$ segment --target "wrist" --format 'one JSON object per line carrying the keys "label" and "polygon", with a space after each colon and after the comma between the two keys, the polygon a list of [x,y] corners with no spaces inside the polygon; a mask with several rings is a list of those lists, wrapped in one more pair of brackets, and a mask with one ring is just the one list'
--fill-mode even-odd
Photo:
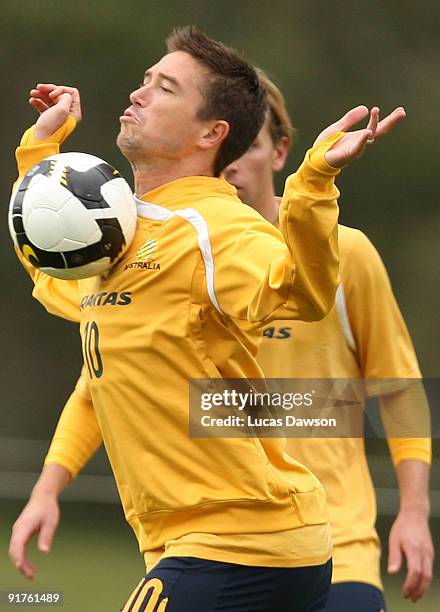
{"label": "wrist", "polygon": [[34,487],[32,491],[31,497],[52,497],[56,500],[60,494],[70,481],[71,479],[71,474],[64,466],[54,463],[50,464],[46,464],[44,467],[40,477]]}
{"label": "wrist", "polygon": [[61,491],[58,487],[50,483],[43,483],[37,482],[32,490],[31,495],[31,499],[42,498],[52,498],[56,501],[58,498]]}
{"label": "wrist", "polygon": [[318,145],[315,144],[310,151],[310,161],[313,166],[322,173],[335,176],[341,172],[342,167],[334,163],[331,163],[336,156],[331,149],[337,142],[345,136],[345,132],[338,132],[321,141]]}
{"label": "wrist", "polygon": [[76,128],[77,122],[73,116],[69,115],[65,122],[59,127],[55,131],[51,131],[43,125],[35,124],[25,132],[20,142],[20,147],[25,147],[44,144],[62,144]]}
{"label": "wrist", "polygon": [[399,515],[404,516],[412,516],[420,520],[428,520],[430,513],[430,505],[429,500],[425,500],[414,502],[415,501],[401,503],[399,511]]}
{"label": "wrist", "polygon": [[45,128],[35,125],[33,131],[33,135],[35,140],[38,141],[46,141],[53,135],[51,134],[55,132],[51,132]]}

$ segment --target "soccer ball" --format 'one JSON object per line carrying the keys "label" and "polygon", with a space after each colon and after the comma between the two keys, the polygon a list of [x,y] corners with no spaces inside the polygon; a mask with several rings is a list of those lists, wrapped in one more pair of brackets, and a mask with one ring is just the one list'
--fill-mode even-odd
{"label": "soccer ball", "polygon": [[79,279],[104,274],[117,262],[131,244],[136,228],[136,204],[130,187],[115,169],[100,158],[84,153],[63,153],[45,158],[29,171],[14,190],[11,198],[9,212],[9,228],[14,243],[23,255],[33,266],[50,275],[62,279]]}

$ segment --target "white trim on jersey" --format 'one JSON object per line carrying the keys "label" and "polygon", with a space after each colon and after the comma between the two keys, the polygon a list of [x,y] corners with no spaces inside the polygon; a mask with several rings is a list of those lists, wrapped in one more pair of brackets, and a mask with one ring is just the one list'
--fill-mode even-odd
{"label": "white trim on jersey", "polygon": [[204,218],[199,212],[194,209],[190,208],[173,211],[157,205],[139,200],[135,195],[135,199],[139,216],[152,220],[161,221],[165,222],[174,217],[179,217],[187,221],[193,226],[197,233],[198,245],[201,252],[205,268],[208,294],[211,301],[220,314],[224,314],[221,309],[215,293],[214,282],[214,263],[207,224]]}
{"label": "white trim on jersey", "polygon": [[139,216],[152,220],[159,221],[166,221],[172,217],[174,213],[166,208],[150,203],[138,199],[135,195],[135,199]]}
{"label": "white trim on jersey", "polygon": [[345,338],[350,349],[354,352],[356,352],[356,343],[352,331],[348,316],[346,304],[344,291],[342,283],[338,287],[336,294],[335,301],[336,308],[340,321]]}

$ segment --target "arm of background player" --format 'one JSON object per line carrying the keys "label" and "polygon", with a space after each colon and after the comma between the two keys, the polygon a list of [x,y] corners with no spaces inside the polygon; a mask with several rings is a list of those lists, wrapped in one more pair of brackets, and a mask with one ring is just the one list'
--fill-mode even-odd
{"label": "arm of background player", "polygon": [[[421,375],[411,339],[393,293],[389,279],[381,258],[367,237],[360,231],[341,228],[340,242],[341,248],[341,276],[346,299],[348,316],[356,345],[356,350],[362,373],[367,380],[367,390],[370,395],[378,395],[381,391],[381,384],[371,379],[395,379],[393,392],[380,395],[381,414],[391,454],[398,476],[401,502],[400,509],[390,533],[389,542],[389,572],[397,572],[400,568],[403,554],[406,558],[408,570],[403,589],[404,595],[416,601],[427,589],[431,581],[433,553],[428,521],[429,511],[428,478],[431,458],[430,419],[428,402],[420,379]],[[390,383],[386,380],[384,389],[391,388]],[[402,379],[414,379],[410,384]]]}
{"label": "arm of background player", "polygon": [[[430,505],[429,500],[429,478],[431,458],[431,448],[429,408],[422,381],[415,381],[399,391],[380,397],[381,415],[388,438],[388,443],[398,479],[400,496],[400,508],[389,534],[388,573],[396,573],[400,570],[405,557],[408,570],[402,590],[403,595],[415,602],[424,595],[432,582],[434,551],[429,526]],[[399,430],[413,432],[421,437],[402,438],[397,437]]]}
{"label": "arm of background player", "polygon": [[30,499],[14,525],[9,550],[10,557],[15,566],[28,579],[35,577],[35,568],[27,559],[27,546],[34,534],[38,533],[38,547],[41,552],[49,552],[58,523],[60,514],[58,502],[59,495],[97,449],[102,439],[100,430],[86,386],[86,378],[83,374],[64,409],[59,422],[41,474],[32,492]]}
{"label": "arm of background player", "polygon": [[396,469],[399,484],[400,496],[400,508],[389,534],[388,573],[397,573],[401,568],[404,558],[406,558],[407,574],[402,589],[403,596],[415,602],[425,594],[431,584],[433,571],[434,550],[429,525],[429,515],[430,511],[429,498],[429,464],[423,460],[411,459],[404,459],[397,464]]}
{"label": "arm of background player", "polygon": [[241,216],[233,211],[229,213],[233,221],[233,215],[237,214],[237,229],[213,242],[214,268],[214,285],[220,308],[227,316],[253,322],[287,318],[292,319],[315,320],[323,317],[332,306],[338,282],[338,262],[337,229],[338,212],[337,199],[339,193],[334,184],[334,176],[341,171],[325,163],[324,154],[344,134],[340,133],[331,137],[307,153],[305,160],[299,170],[287,180],[280,211],[280,224],[285,237],[253,210],[243,207]]}

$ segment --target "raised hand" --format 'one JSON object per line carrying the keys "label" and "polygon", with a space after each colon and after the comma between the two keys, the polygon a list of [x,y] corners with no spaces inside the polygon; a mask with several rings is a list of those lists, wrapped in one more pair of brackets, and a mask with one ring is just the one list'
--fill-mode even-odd
{"label": "raised hand", "polygon": [[[326,161],[332,166],[336,168],[340,168],[348,164],[352,161],[360,157],[364,152],[368,145],[372,144],[390,132],[406,115],[405,111],[402,107],[398,107],[387,116],[383,120],[379,121],[379,107],[373,107],[370,112],[366,106],[359,106],[350,110],[340,119],[328,127],[319,135],[314,144],[318,144],[326,138],[338,132],[347,132],[344,136],[335,143],[325,154]],[[348,131],[354,126],[369,115],[368,124],[366,128],[353,131]]]}
{"label": "raised hand", "polygon": [[65,122],[70,114],[78,124],[82,117],[81,108],[80,97],[78,89],[71,87],[52,84],[38,84],[35,88],[30,91],[29,103],[41,114],[35,125],[34,133],[36,140],[45,140],[60,128]]}

